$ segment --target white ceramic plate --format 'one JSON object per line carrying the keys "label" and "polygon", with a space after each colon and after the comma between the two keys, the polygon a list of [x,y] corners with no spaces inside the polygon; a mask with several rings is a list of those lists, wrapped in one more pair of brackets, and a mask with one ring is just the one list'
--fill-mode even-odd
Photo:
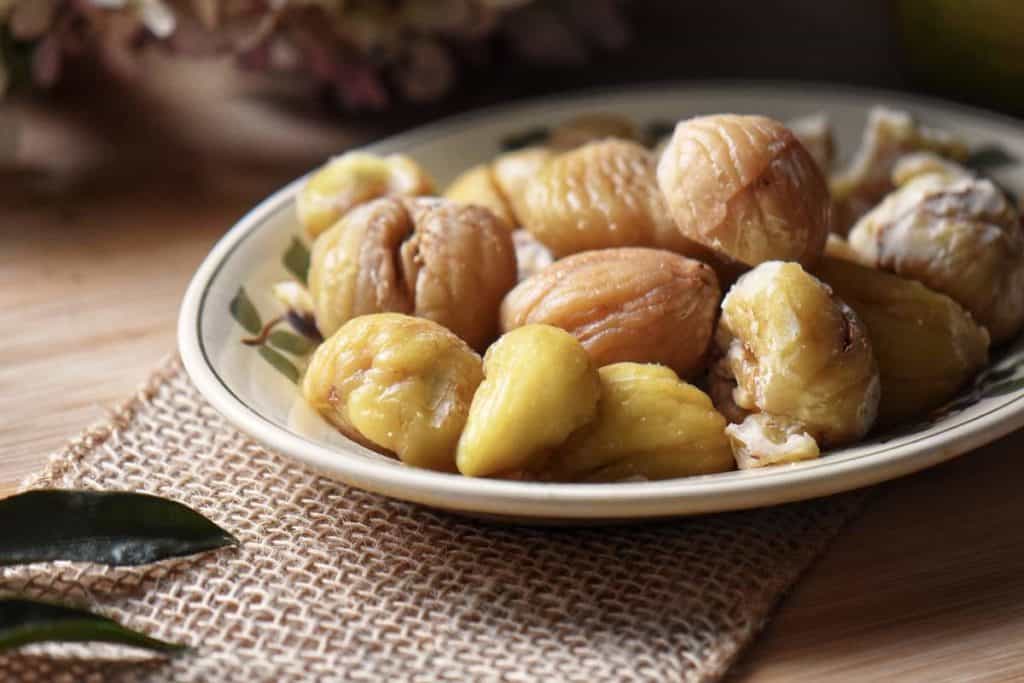
{"label": "white ceramic plate", "polygon": [[[1019,342],[997,355],[990,369],[938,418],[828,454],[815,461],[755,471],[742,471],[657,482],[602,484],[551,484],[473,479],[407,467],[341,437],[297,400],[296,386],[241,339],[250,336],[228,312],[242,285],[265,322],[281,311],[268,292],[270,285],[288,276],[281,257],[298,233],[293,203],[301,178],[266,199],[235,225],[213,249],[191,281],[181,309],[178,336],[185,367],[204,396],[235,425],[269,447],[351,485],[401,499],[472,514],[552,521],[617,520],[693,514],[769,505],[830,494],[871,484],[929,467],[980,446],[1024,425],[1024,344]],[[867,109],[878,103],[909,110],[924,121],[958,132],[975,147],[998,143],[1016,159],[1024,159],[1024,130],[1010,119],[949,104],[883,92],[853,91],[818,85],[727,85],[663,85],[528,101],[461,116],[372,144],[366,149],[379,153],[403,152],[420,161],[442,185],[463,169],[499,153],[502,139],[553,124],[582,112],[605,111],[622,113],[643,125],[713,112],[763,113],[783,120],[810,113],[827,111],[836,127],[840,149],[849,154],[857,145]],[[1024,189],[1024,167],[1008,163],[993,173],[1000,182],[1018,192]],[[281,357],[301,367],[301,359],[284,352]]]}

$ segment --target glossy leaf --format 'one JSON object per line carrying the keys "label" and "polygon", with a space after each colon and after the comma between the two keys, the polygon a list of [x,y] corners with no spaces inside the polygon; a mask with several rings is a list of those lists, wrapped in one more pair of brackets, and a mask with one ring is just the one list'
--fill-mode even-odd
{"label": "glossy leaf", "polygon": [[168,558],[189,555],[238,543],[233,536],[203,516],[183,504],[159,497],[139,493],[60,490],[41,490],[27,492],[0,500],[0,566],[60,560],[91,562],[115,566],[141,565]]}
{"label": "glossy leaf", "polygon": [[269,335],[268,342],[276,348],[297,355],[304,355],[310,352],[316,347],[315,343],[305,337],[301,336],[282,330],[276,330]]}
{"label": "glossy leaf", "polygon": [[972,152],[966,160],[965,165],[977,170],[987,170],[1017,163],[1017,159],[1007,152],[1002,146],[996,145],[990,145],[980,148]]}
{"label": "glossy leaf", "polygon": [[124,627],[110,619],[85,610],[42,602],[19,599],[0,600],[0,652],[30,644],[48,642],[99,642],[125,645],[162,653],[175,653],[185,650],[186,646],[156,639]]}
{"label": "glossy leaf", "polygon": [[300,375],[299,371],[294,364],[281,354],[268,346],[264,345],[259,347],[258,351],[260,356],[264,358],[269,364],[294,383],[297,383]]}
{"label": "glossy leaf", "polygon": [[232,316],[245,330],[252,334],[259,334],[263,326],[261,318],[257,310],[242,287],[241,286],[235,296],[230,303],[229,309]]}
{"label": "glossy leaf", "polygon": [[293,237],[292,241],[288,249],[282,257],[282,262],[286,269],[303,284],[307,283],[310,264],[310,253],[308,249],[297,237]]}

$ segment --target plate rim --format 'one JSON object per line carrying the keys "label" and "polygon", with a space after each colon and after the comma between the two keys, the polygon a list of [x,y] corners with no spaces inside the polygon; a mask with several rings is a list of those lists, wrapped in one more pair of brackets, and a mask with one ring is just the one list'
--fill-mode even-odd
{"label": "plate rim", "polygon": [[[592,520],[666,517],[751,508],[825,496],[881,482],[939,464],[1024,426],[1024,394],[1018,395],[952,428],[958,432],[940,444],[930,444],[936,433],[902,445],[885,459],[872,452],[847,461],[825,463],[826,475],[818,468],[775,468],[744,479],[717,480],[714,475],[649,482],[602,484],[556,484],[471,478],[345,455],[277,425],[236,396],[211,364],[202,341],[202,312],[211,285],[231,254],[273,214],[288,205],[308,173],[284,185],[250,209],[216,243],[190,280],[180,308],[177,332],[179,351],[186,371],[206,400],[231,423],[266,446],[347,484],[397,498],[450,510],[532,519]],[[890,104],[945,110],[1019,129],[1024,140],[1022,124],[1011,117],[942,99],[875,88],[797,81],[770,81],[717,80],[649,83],[588,89],[497,104],[447,117],[352,149],[398,148],[452,133],[469,123],[554,105],[559,107],[601,98],[630,96],[656,97],[666,90],[726,94],[741,89],[779,96],[779,91],[818,90],[861,103],[872,97]]]}

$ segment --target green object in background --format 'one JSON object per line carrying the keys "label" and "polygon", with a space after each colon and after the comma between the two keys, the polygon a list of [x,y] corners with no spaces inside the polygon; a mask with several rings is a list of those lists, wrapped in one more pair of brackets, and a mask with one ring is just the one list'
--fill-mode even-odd
{"label": "green object in background", "polygon": [[967,97],[989,105],[1024,114],[1024,0],[900,0],[897,7],[907,61],[914,77],[927,87],[954,97]]}

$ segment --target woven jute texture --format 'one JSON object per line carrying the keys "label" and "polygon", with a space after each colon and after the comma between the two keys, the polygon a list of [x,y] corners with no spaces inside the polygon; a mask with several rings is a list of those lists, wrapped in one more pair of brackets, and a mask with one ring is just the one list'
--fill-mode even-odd
{"label": "woven jute texture", "polygon": [[152,635],[194,646],[190,652],[168,660],[142,659],[116,648],[48,647],[0,657],[0,680],[75,681],[105,680],[278,682],[303,681],[706,681],[721,677],[795,579],[858,508],[861,496],[846,496],[755,511],[610,528],[545,529],[504,526],[449,515],[349,488],[262,448],[232,428],[200,396],[175,359],[158,371],[137,397],[57,454],[48,469],[27,486],[135,490],[173,498],[192,506],[237,535],[241,547],[141,568],[108,569],[85,564],[61,563],[0,570],[0,591],[82,604]]}

